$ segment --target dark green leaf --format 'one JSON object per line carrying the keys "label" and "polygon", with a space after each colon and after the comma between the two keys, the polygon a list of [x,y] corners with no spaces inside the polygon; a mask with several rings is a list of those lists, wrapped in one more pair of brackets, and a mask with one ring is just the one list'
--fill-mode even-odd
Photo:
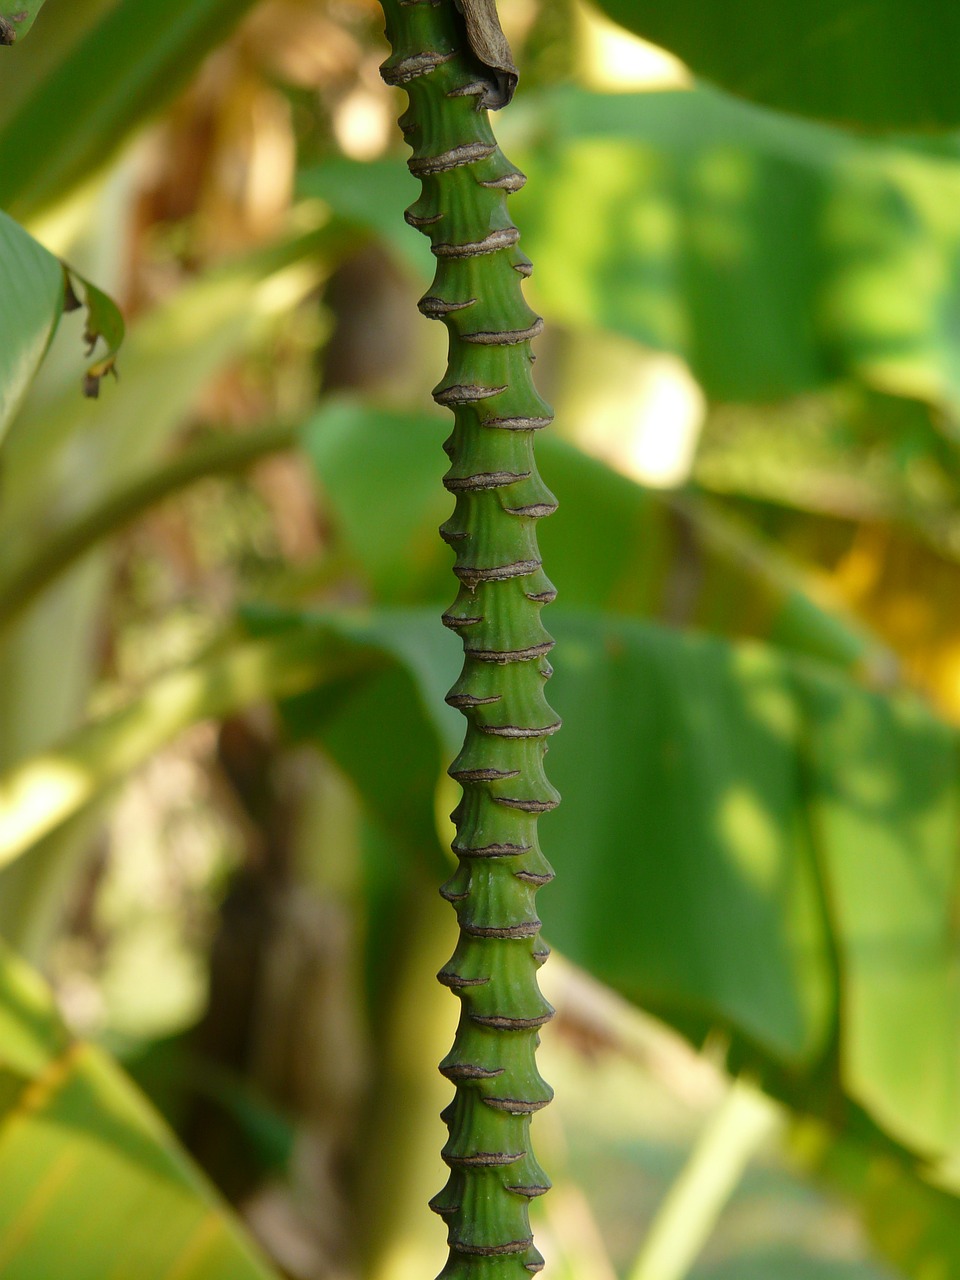
{"label": "dark green leaf", "polygon": [[908,0],[808,0],[803,5],[786,0],[741,0],[733,6],[723,0],[595,0],[608,15],[637,34],[671,50],[690,65],[693,71],[732,91],[769,106],[834,121],[883,129],[932,129],[960,125],[960,97],[955,70],[960,60],[960,11],[948,0],[929,0],[921,5]]}
{"label": "dark green leaf", "polygon": [[[564,716],[565,730],[552,741],[548,773],[565,800],[558,815],[543,818],[544,845],[559,874],[541,901],[548,935],[566,954],[627,996],[684,1029],[725,1026],[739,1038],[788,1100],[833,1117],[858,1110],[891,1139],[942,1158],[960,1149],[956,1090],[951,1076],[960,1026],[952,938],[954,888],[948,882],[960,816],[957,736],[912,700],[885,698],[775,651],[652,627],[630,619],[550,611],[549,626],[558,639],[550,698]],[[380,668],[370,684],[363,676],[335,707],[317,703],[317,719],[298,727],[325,740],[330,722],[350,751],[335,754],[374,811],[421,850],[434,818],[432,797],[422,783],[405,798],[399,791],[404,778],[426,775],[457,748],[462,726],[441,698],[459,671],[460,657],[431,614],[382,612],[348,624],[331,616],[310,622],[402,669],[407,680],[408,717],[401,721]],[[275,615],[271,625],[283,629],[298,622]]]}
{"label": "dark green leaf", "polygon": [[[854,376],[884,390],[938,404],[960,405],[960,368],[955,355],[960,327],[956,283],[960,275],[960,164],[906,145],[854,138],[828,126],[793,120],[711,91],[597,95],[571,89],[518,103],[507,147],[531,179],[510,205],[536,269],[528,292],[549,321],[614,332],[684,357],[711,399],[772,401]],[[339,162],[302,180],[349,218],[366,190],[377,189],[379,209],[360,218],[368,228],[392,220],[391,242],[403,235],[402,210],[415,197],[415,184],[393,161],[374,166]]]}
{"label": "dark green leaf", "polygon": [[[647,490],[548,433],[539,446],[544,477],[561,502],[561,515],[540,526],[541,546],[564,605],[667,618],[732,635],[757,637],[850,668],[882,670],[884,652],[842,616],[828,613],[813,600],[798,573],[779,559],[756,537],[695,499]],[[451,501],[439,482],[448,463],[440,447],[449,425],[446,415],[402,414],[344,400],[327,405],[307,427],[306,442],[338,533],[350,555],[360,563],[379,600],[401,603],[450,596],[450,553],[437,536],[437,527],[449,513]]]}
{"label": "dark green leaf", "polygon": [[[41,77],[22,76],[20,98],[14,112],[5,112],[0,130],[0,205],[23,215],[63,196],[70,188],[95,173],[133,129],[163,105],[186,81],[205,55],[228,34],[235,21],[251,6],[250,0],[119,0],[108,9],[93,4],[93,19],[80,27],[53,65],[47,64]],[[9,56],[27,61],[37,46],[37,57],[43,64],[42,41],[28,42]]]}
{"label": "dark green leaf", "polygon": [[802,719],[787,663],[770,652],[609,620],[584,619],[551,626],[559,638],[550,701],[561,708],[566,728],[551,747],[549,776],[564,797],[563,819],[544,819],[543,840],[559,877],[541,904],[548,934],[572,958],[640,1004],[729,1023],[781,1060],[811,1062],[826,1043],[835,999],[816,867],[804,816],[805,794],[799,759]]}
{"label": "dark green leaf", "polygon": [[536,267],[531,295],[549,318],[616,332],[683,355],[710,397],[721,400],[775,400],[853,375],[883,389],[936,403],[960,401],[960,374],[954,354],[958,327],[956,289],[960,259],[960,165],[903,147],[853,139],[826,126],[794,121],[709,91],[597,96],[572,91],[555,96],[531,122],[531,150],[518,156],[531,180],[516,199],[515,214]]}
{"label": "dark green leaf", "polygon": [[821,851],[844,978],[843,1009],[845,1028],[843,1072],[846,1086],[883,1126],[909,1145],[931,1152],[960,1151],[960,1092],[955,1065],[960,1055],[960,956],[956,947],[958,896],[956,866],[960,812],[960,752],[956,732],[915,705],[874,699],[851,700],[845,686],[820,681],[804,683],[811,819]]}

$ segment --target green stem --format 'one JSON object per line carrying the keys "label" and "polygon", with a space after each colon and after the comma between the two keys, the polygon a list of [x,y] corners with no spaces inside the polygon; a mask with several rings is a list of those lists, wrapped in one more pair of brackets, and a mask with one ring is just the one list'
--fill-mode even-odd
{"label": "green stem", "polygon": [[751,1157],[775,1130],[780,1120],[776,1106],[755,1088],[739,1080],[735,1081],[715,1114],[710,1118],[689,1160],[665,1198],[630,1273],[629,1280],[683,1280],[712,1233],[722,1211],[739,1182]]}
{"label": "green stem", "polygon": [[449,772],[464,788],[454,816],[459,870],[441,891],[457,910],[461,939],[439,977],[462,1001],[455,1043],[439,1069],[457,1088],[444,1117],[450,1134],[442,1155],[451,1172],[447,1184],[430,1204],[447,1221],[450,1252],[442,1280],[511,1280],[543,1267],[529,1230],[528,1202],[550,1186],[530,1148],[529,1120],[553,1095],[535,1066],[538,1030],[553,1014],[538,988],[536,972],[548,953],[540,938],[534,896],[553,874],[538,845],[537,819],[560,799],[543,774],[546,740],[560,725],[543,694],[553,642],[540,622],[541,607],[556,595],[541,567],[535,524],[557,506],[537,473],[532,440],[553,416],[533,386],[531,343],[542,323],[523,300],[521,284],[531,270],[506,209],[506,197],[525,181],[498,149],[483,105],[496,100],[503,83],[472,53],[461,7],[488,25],[493,6],[452,0],[382,0],[393,53],[382,69],[388,83],[406,88],[411,106],[399,123],[413,151],[408,167],[422,182],[422,194],[405,216],[429,236],[438,265],[435,280],[419,309],[446,324],[450,341],[449,367],[433,398],[454,411],[454,431],[444,447],[452,463],[443,483],[456,499],[455,511],[440,531],[455,553],[460,592],[442,621],[463,636],[464,672],[446,699],[468,719],[465,743]]}
{"label": "green stem", "polygon": [[92,510],[84,513],[58,530],[30,554],[28,559],[7,572],[0,572],[0,632],[10,626],[49,585],[101,541],[133,521],[155,504],[188,486],[210,476],[240,473],[264,457],[291,448],[299,437],[297,427],[279,425],[242,435],[232,435],[193,449],[108,497]]}

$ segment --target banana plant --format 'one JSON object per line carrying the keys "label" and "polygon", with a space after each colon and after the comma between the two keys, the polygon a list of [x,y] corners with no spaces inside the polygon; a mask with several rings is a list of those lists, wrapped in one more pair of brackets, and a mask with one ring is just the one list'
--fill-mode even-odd
{"label": "banana plant", "polygon": [[447,1221],[450,1252],[444,1280],[504,1280],[543,1268],[529,1228],[528,1203],[550,1186],[529,1145],[530,1116],[548,1103],[553,1093],[536,1068],[537,1031],[553,1015],[535,976],[548,953],[541,940],[534,895],[554,875],[538,844],[537,818],[559,802],[542,769],[547,740],[561,725],[543,696],[553,641],[541,623],[541,608],[555,598],[538,553],[536,526],[557,504],[537,473],[533,438],[553,417],[533,385],[531,343],[543,326],[522,297],[521,283],[531,270],[505,203],[525,178],[500,152],[486,113],[508,103],[517,75],[492,2],[384,0],[386,30],[393,52],[381,69],[386,83],[407,89],[410,107],[399,124],[413,152],[407,167],[422,183],[422,196],[406,211],[406,220],[429,237],[438,270],[419,306],[423,315],[444,321],[450,338],[449,366],[433,398],[454,411],[454,430],[444,447],[452,463],[443,482],[457,502],[440,535],[454,549],[460,590],[442,621],[463,638],[465,661],[460,677],[446,698],[468,719],[464,745],[449,771],[464,793],[453,814],[458,870],[440,891],[457,910],[461,934],[454,955],[437,976],[461,999],[461,1016],[453,1047],[439,1069],[455,1085],[455,1099],[442,1115],[450,1133],[442,1153],[451,1175],[430,1206]]}

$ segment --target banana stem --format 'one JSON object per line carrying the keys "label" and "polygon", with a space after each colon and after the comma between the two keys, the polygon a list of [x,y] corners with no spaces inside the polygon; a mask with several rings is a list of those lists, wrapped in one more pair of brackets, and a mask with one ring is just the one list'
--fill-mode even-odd
{"label": "banana stem", "polygon": [[552,421],[552,412],[533,387],[531,343],[543,324],[522,299],[522,282],[532,269],[506,208],[507,197],[525,182],[497,147],[485,108],[505,102],[515,78],[491,0],[382,0],[393,53],[381,69],[387,83],[405,88],[411,105],[399,124],[414,153],[407,163],[423,190],[405,217],[430,238],[438,270],[419,310],[447,325],[450,343],[449,367],[433,398],[454,411],[454,430],[444,447],[452,463],[443,482],[457,502],[440,534],[453,550],[460,591],[442,621],[463,637],[464,671],[446,699],[467,717],[466,741],[449,771],[464,791],[454,814],[458,870],[441,891],[457,911],[461,933],[454,955],[438,976],[461,1000],[461,1016],[453,1047],[439,1068],[457,1090],[443,1117],[450,1133],[442,1154],[451,1174],[431,1206],[447,1222],[450,1253],[442,1280],[513,1280],[543,1268],[529,1228],[528,1202],[548,1189],[549,1181],[531,1153],[530,1116],[550,1101],[552,1091],[536,1070],[537,1032],[553,1013],[537,986],[537,970],[546,958],[534,898],[553,874],[538,844],[537,819],[559,802],[542,769],[547,739],[560,725],[544,696],[552,640],[541,624],[540,611],[556,594],[541,568],[536,523],[557,505],[538,475],[533,448],[535,433]]}

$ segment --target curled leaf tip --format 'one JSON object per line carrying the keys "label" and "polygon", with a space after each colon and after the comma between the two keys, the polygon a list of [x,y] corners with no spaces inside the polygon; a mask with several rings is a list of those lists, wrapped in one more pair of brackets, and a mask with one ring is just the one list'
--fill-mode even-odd
{"label": "curled leaf tip", "polygon": [[455,0],[456,8],[464,17],[469,45],[473,54],[486,70],[486,89],[477,102],[480,108],[498,110],[509,104],[513,97],[519,78],[510,47],[502,30],[495,0]]}
{"label": "curled leaf tip", "polygon": [[111,354],[89,367],[83,381],[83,393],[85,397],[95,399],[99,398],[100,382],[107,374],[111,374],[115,379],[119,379],[115,355]]}
{"label": "curled leaf tip", "polygon": [[125,334],[125,325],[119,309],[111,298],[68,267],[64,266],[64,311],[74,311],[85,305],[87,311],[83,340],[86,344],[86,354],[89,359],[101,340],[108,349],[102,357],[89,366],[83,379],[83,394],[89,398],[98,398],[101,379],[110,373],[117,378],[116,359]]}

